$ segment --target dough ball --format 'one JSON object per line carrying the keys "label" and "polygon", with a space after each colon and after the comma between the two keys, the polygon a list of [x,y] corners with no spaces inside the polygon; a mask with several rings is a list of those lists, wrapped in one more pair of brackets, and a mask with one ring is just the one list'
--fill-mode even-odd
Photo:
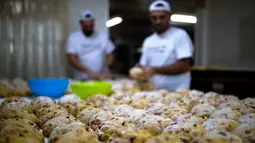
{"label": "dough ball", "polygon": [[1,121],[0,124],[1,125],[0,132],[0,142],[2,143],[6,142],[9,143],[31,143],[44,143],[44,137],[39,129],[40,128],[37,128],[36,124],[35,124],[28,120],[24,119],[7,119],[9,120]]}
{"label": "dough ball", "polygon": [[9,109],[4,109],[0,111],[0,119],[7,119],[11,118],[20,119],[27,119],[35,123],[38,123],[38,118],[32,113],[26,110],[15,109],[7,108]]}
{"label": "dough ball", "polygon": [[42,126],[49,120],[59,116],[65,116],[70,115],[66,112],[68,111],[58,110],[54,110],[56,111],[52,111],[45,115],[39,118],[39,123],[40,127],[44,127]]}
{"label": "dough ball", "polygon": [[43,96],[39,96],[41,97],[37,97],[33,100],[32,100],[31,104],[34,110],[35,111],[41,108],[46,105],[49,105],[56,104],[56,101],[49,97]]}
{"label": "dough ball", "polygon": [[89,143],[99,143],[99,142],[96,135],[85,130],[85,125],[80,123],[70,123],[72,124],[62,125],[64,126],[59,126],[53,130],[50,136],[50,143],[76,143],[80,142]]}
{"label": "dough ball", "polygon": [[73,122],[79,122],[72,116],[68,115],[66,116],[61,116],[51,119],[46,122],[42,128],[43,129],[43,133],[45,137],[49,137],[51,132],[52,132],[53,129],[59,126],[66,125],[64,124],[69,124]]}

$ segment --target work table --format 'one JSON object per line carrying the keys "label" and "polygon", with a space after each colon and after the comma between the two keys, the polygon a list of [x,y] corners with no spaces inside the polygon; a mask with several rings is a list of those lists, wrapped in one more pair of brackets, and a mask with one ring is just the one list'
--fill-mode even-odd
{"label": "work table", "polygon": [[195,69],[191,71],[192,77],[192,89],[196,89],[204,91],[212,91],[216,90],[213,88],[220,88],[221,91],[217,91],[217,92],[221,92],[224,94],[234,94],[242,98],[249,96],[254,96],[253,94],[255,82],[255,72],[253,71],[241,71],[221,70],[199,70]]}

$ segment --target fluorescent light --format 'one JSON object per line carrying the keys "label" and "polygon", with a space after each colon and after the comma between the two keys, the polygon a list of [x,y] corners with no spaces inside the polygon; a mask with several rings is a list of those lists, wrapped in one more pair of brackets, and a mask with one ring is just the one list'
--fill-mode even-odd
{"label": "fluorescent light", "polygon": [[174,14],[171,16],[171,21],[173,22],[188,23],[192,23],[193,24],[197,23],[197,17],[196,16],[188,15]]}
{"label": "fluorescent light", "polygon": [[107,21],[106,24],[107,27],[111,27],[119,24],[124,20],[120,17],[116,17],[114,18],[113,18]]}

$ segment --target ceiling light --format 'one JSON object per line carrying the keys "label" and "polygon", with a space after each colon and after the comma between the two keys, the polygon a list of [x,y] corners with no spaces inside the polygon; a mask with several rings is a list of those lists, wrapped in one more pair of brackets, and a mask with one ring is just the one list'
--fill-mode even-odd
{"label": "ceiling light", "polygon": [[188,23],[192,23],[193,24],[197,23],[197,17],[196,16],[188,15],[174,14],[171,16],[171,21],[173,22]]}
{"label": "ceiling light", "polygon": [[107,21],[106,24],[107,27],[111,27],[119,24],[124,20],[120,17],[116,17],[114,18],[113,18]]}

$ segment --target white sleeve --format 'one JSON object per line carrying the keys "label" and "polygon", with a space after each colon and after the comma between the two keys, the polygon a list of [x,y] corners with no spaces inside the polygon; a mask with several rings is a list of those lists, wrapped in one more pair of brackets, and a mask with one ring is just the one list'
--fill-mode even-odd
{"label": "white sleeve", "polygon": [[108,40],[106,46],[106,53],[108,54],[114,51],[116,47],[115,46],[111,40]]}
{"label": "white sleeve", "polygon": [[76,48],[78,48],[76,43],[74,41],[72,37],[73,36],[69,36],[67,42],[66,53],[71,54],[77,54],[78,53],[78,49]]}
{"label": "white sleeve", "polygon": [[187,32],[183,33],[181,37],[178,39],[177,44],[175,48],[175,53],[178,60],[186,58],[189,58],[193,56],[193,45],[191,40],[188,34],[186,33]]}
{"label": "white sleeve", "polygon": [[139,64],[143,66],[148,66],[148,62],[147,58],[148,58],[146,53],[145,44],[143,44],[142,49],[142,53],[140,59]]}

